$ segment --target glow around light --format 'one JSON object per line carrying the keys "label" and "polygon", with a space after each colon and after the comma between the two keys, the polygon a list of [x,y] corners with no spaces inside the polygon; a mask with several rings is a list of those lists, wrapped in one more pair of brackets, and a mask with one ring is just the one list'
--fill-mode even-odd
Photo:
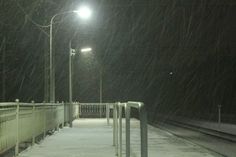
{"label": "glow around light", "polygon": [[91,52],[92,50],[92,48],[85,48],[81,49],[81,52]]}
{"label": "glow around light", "polygon": [[89,19],[91,17],[92,13],[91,9],[86,6],[83,6],[78,9],[79,10],[73,11],[78,14],[80,18],[85,19]]}

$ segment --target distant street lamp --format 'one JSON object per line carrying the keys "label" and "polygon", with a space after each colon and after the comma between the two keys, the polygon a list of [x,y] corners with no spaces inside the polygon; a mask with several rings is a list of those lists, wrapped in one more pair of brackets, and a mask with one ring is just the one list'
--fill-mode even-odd
{"label": "distant street lamp", "polygon": [[55,14],[51,19],[50,22],[50,49],[49,62],[50,78],[50,82],[49,80],[50,86],[49,85],[50,91],[50,102],[55,102],[55,69],[53,53],[53,35],[53,23],[54,19],[58,16],[67,14],[76,13],[78,14],[80,18],[85,19],[89,19],[92,13],[92,12],[88,7],[82,6],[84,7],[81,7],[77,10],[73,11],[69,11]]}
{"label": "distant street lamp", "polygon": [[91,52],[92,50],[92,48],[82,48],[81,51],[81,52],[85,53],[83,52]]}
{"label": "distant street lamp", "polygon": [[[72,56],[74,56],[76,54],[74,48],[73,50],[71,46],[71,42],[70,40],[69,47],[69,102],[72,102],[73,93],[72,86]],[[80,50],[80,51],[84,53],[85,52],[87,53],[92,51],[92,48],[84,48]]]}
{"label": "distant street lamp", "polygon": [[[99,102],[102,103],[102,96],[103,92],[102,94],[103,89],[102,88],[103,84],[102,77],[102,69],[100,66],[99,73],[100,76],[99,81],[99,89],[100,87],[99,94]],[[87,53],[92,51],[92,48],[88,47],[87,48],[83,48],[81,49],[81,53]],[[100,104],[100,111],[99,109],[100,114],[100,118],[102,114],[102,109]]]}
{"label": "distant street lamp", "polygon": [[[69,54],[69,100],[73,101],[72,100],[72,93],[73,95],[72,90],[72,56],[76,55],[75,54],[75,50],[71,48],[71,40],[69,46],[70,47]],[[102,69],[100,66],[100,74],[99,72],[100,78],[100,84],[99,82],[100,86],[99,84],[100,88],[99,96],[100,103],[102,103],[102,82],[103,84],[102,77]],[[92,52],[92,48],[88,47],[84,48],[83,48],[79,51],[82,53],[87,53]]]}

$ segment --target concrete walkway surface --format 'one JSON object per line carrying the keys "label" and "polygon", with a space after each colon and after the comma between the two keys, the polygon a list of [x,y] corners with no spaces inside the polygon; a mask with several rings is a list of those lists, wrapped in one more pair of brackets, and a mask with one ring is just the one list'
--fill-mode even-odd
{"label": "concrete walkway surface", "polygon": [[[73,128],[64,128],[58,132],[48,137],[39,144],[37,144],[20,153],[18,157],[115,157],[115,149],[112,145],[113,141],[112,132],[112,123],[109,127],[106,123],[106,119],[81,119],[73,121]],[[183,139],[177,137],[165,131],[155,127],[149,126],[148,129],[149,157],[216,157],[222,157],[221,155],[217,154]],[[132,119],[131,124],[131,157],[140,157],[140,140],[139,125],[139,121]],[[123,157],[125,157],[125,133],[123,135]]]}

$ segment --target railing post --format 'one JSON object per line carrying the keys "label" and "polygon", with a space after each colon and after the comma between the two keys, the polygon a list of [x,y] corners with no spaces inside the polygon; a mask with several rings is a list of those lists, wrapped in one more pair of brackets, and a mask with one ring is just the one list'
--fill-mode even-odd
{"label": "railing post", "polygon": [[78,113],[77,118],[78,119],[79,119],[80,113],[80,109],[79,102],[77,102],[78,111],[77,115]]}
{"label": "railing post", "polygon": [[118,116],[117,113],[118,115],[117,108],[118,107],[117,104],[116,102],[114,106],[115,114],[115,154],[118,155]]}
{"label": "railing post", "polygon": [[69,126],[72,128],[73,114],[73,108],[72,110],[73,105],[72,104],[74,103],[70,102],[69,103]]}
{"label": "railing post", "polygon": [[119,111],[118,114],[119,112],[119,157],[122,157],[122,107],[120,103],[118,103],[118,107]]}
{"label": "railing post", "polygon": [[33,129],[32,134],[32,145],[36,144],[35,143],[35,133],[36,127],[33,125],[37,123],[36,120],[35,109],[35,105],[34,101],[31,101],[31,102],[33,106],[32,111],[32,115],[33,119],[32,117],[33,121],[32,126],[33,126],[32,131]]}
{"label": "railing post", "polygon": [[15,101],[17,106],[16,107],[16,139],[15,152],[15,156],[17,156],[19,152],[19,113],[20,115],[19,110],[19,99],[16,99]]}
{"label": "railing post", "polygon": [[78,119],[80,119],[81,111],[81,106],[79,102],[78,103],[78,109],[79,107],[78,112]]}
{"label": "railing post", "polygon": [[221,122],[221,105],[218,105],[218,125],[220,128]]}
{"label": "railing post", "polygon": [[110,108],[109,104],[106,104],[106,115],[107,121],[107,125],[109,125],[110,121],[109,123],[110,117]]}
{"label": "railing post", "polygon": [[62,101],[63,109],[63,115],[64,115],[62,124],[62,128],[64,128],[65,120],[65,106],[64,101]]}
{"label": "railing post", "polygon": [[56,107],[55,106],[56,110],[56,112],[55,110],[57,117],[57,119],[56,124],[57,122],[56,127],[56,131],[60,131],[59,130],[60,120],[59,122],[60,117],[58,116],[59,114],[58,115],[59,111],[59,108],[61,107],[57,106],[58,104],[59,106],[59,101],[56,102]]}
{"label": "railing post", "polygon": [[116,142],[115,141],[115,104],[113,104],[113,145],[114,147]]}
{"label": "railing post", "polygon": [[130,157],[130,107],[126,102],[125,107],[125,111],[126,125],[126,157]]}
{"label": "railing post", "polygon": [[99,107],[99,113],[101,119],[102,117],[102,106],[101,101]]}
{"label": "railing post", "polygon": [[147,133],[148,135],[147,128],[147,116],[146,109],[143,103],[140,103],[139,106],[139,112],[140,122],[140,126],[141,142],[141,157],[148,157],[148,137]]}
{"label": "railing post", "polygon": [[46,119],[47,113],[47,107],[45,103],[44,104],[43,109],[44,113],[43,111],[44,115],[43,113],[44,121],[43,119],[44,123],[43,121],[44,124],[44,127],[43,138],[47,137],[46,136],[46,123],[47,117]]}

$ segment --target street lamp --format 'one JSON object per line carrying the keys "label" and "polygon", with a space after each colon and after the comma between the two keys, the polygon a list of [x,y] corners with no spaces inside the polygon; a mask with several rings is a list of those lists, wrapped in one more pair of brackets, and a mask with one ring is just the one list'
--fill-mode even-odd
{"label": "street lamp", "polygon": [[53,45],[53,23],[54,19],[58,16],[63,15],[74,13],[77,13],[81,19],[87,19],[91,17],[92,12],[88,7],[82,6],[84,7],[80,7],[78,10],[72,11],[68,11],[60,13],[55,14],[51,19],[50,22],[50,48],[49,61],[50,79],[49,84],[50,82],[50,87],[49,85],[50,91],[50,102],[55,102],[55,68],[54,64],[53,49],[52,51]]}
{"label": "street lamp", "polygon": [[[73,92],[72,91],[72,57],[76,54],[74,49],[72,49],[71,44],[71,40],[69,43],[69,102],[72,103]],[[92,52],[92,48],[88,47],[89,48],[85,48],[81,49],[81,52],[87,52],[85,53]]]}
{"label": "street lamp", "polygon": [[91,8],[90,10],[87,6],[83,6],[78,9],[79,10],[73,11],[78,14],[80,18],[85,19],[89,19],[90,18],[92,13]]}
{"label": "street lamp", "polygon": [[91,52],[92,50],[93,49],[89,47],[87,48],[82,48],[81,51],[83,53],[87,52]]}
{"label": "street lamp", "polygon": [[[103,88],[102,90],[103,85],[102,76],[102,67],[100,67],[99,74],[100,75],[99,84],[100,89],[99,90],[99,99],[100,103],[102,103],[102,92]],[[81,53],[87,53],[92,51],[92,48],[88,47],[84,48],[82,48],[81,51]],[[99,109],[100,113],[100,117],[101,117],[102,111],[101,105],[100,106],[100,111]]]}
{"label": "street lamp", "polygon": [[[72,56],[76,55],[75,54],[75,50],[71,48],[71,40],[69,46],[70,47],[69,54],[69,98],[72,102],[72,93],[73,95],[72,90]],[[103,91],[102,86],[103,86],[102,75],[102,67],[100,67],[100,74],[99,72],[100,78],[99,84],[100,89],[99,96],[100,103],[102,103],[102,89]],[[83,53],[88,53],[92,52],[92,48],[90,47],[87,47],[80,49],[80,52]],[[101,116],[101,105],[100,107],[100,118]]]}

